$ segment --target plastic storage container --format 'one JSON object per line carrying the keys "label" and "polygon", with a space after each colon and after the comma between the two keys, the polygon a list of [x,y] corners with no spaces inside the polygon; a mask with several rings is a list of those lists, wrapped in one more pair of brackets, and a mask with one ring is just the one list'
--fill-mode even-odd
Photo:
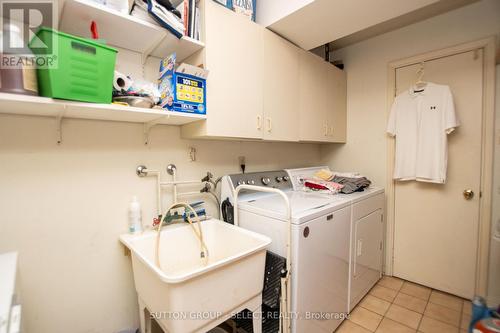
{"label": "plastic storage container", "polygon": [[[56,48],[53,52],[57,57],[57,65],[52,68],[38,68],[38,85],[40,95],[55,98],[100,103],[111,103],[114,71],[117,50],[102,44],[86,39],[59,32],[50,28],[41,27],[36,34],[41,41],[48,45],[52,45],[52,37],[56,38]],[[41,54],[40,49],[32,48],[34,54]]]}

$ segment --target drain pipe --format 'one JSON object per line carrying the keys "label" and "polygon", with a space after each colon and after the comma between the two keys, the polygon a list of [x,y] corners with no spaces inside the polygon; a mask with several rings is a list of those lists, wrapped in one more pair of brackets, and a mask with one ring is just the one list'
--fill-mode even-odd
{"label": "drain pipe", "polygon": [[176,173],[177,169],[175,165],[173,164],[169,164],[167,167],[167,173],[172,176],[173,182],[172,180],[173,188],[173,201],[174,203],[177,202],[177,188]]}
{"label": "drain pipe", "polygon": [[218,183],[209,180],[208,182],[203,180],[181,181],[177,180],[177,167],[173,164],[169,164],[166,169],[167,173],[172,176],[172,181],[161,181],[160,172],[159,170],[152,170],[148,169],[145,165],[140,165],[136,167],[136,172],[137,176],[141,177],[154,176],[156,179],[156,183],[157,215],[159,216],[164,213],[162,208],[161,193],[162,187],[168,186],[172,186],[173,190],[173,202],[178,202],[178,197],[182,196],[199,195],[205,193],[207,193],[211,195],[217,204],[218,209],[217,210],[218,214],[220,214],[220,205],[219,200],[214,192],[210,188],[206,191],[186,192],[179,192],[177,187],[180,185],[212,184]]}
{"label": "drain pipe", "polygon": [[291,208],[288,196],[281,190],[274,188],[269,188],[251,185],[238,185],[233,193],[234,204],[234,225],[239,227],[238,197],[240,191],[245,190],[270,193],[276,193],[282,197],[286,208],[286,213],[285,218],[289,225],[287,236],[286,253],[286,273],[281,280],[281,296],[282,306],[280,306],[281,318],[281,333],[287,333],[291,332],[290,320],[291,302],[291,294],[290,273],[292,268],[291,265],[291,244],[292,240],[291,236],[292,234],[291,230],[292,226],[291,219]]}
{"label": "drain pipe", "polygon": [[160,176],[160,172],[157,170],[149,170],[146,166],[142,165],[139,165],[136,169],[136,175],[142,178],[143,177],[154,175],[156,178],[157,201],[157,214],[158,216],[162,214],[161,195]]}

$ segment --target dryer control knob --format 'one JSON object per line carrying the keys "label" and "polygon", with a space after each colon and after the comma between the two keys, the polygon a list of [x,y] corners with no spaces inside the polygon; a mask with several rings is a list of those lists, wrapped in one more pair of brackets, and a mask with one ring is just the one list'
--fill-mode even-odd
{"label": "dryer control knob", "polygon": [[263,177],[261,180],[262,184],[267,186],[268,185],[270,184],[271,180],[271,179],[267,177]]}
{"label": "dryer control knob", "polygon": [[278,183],[282,181],[283,181],[283,177],[278,177],[280,176],[276,177],[275,179]]}
{"label": "dryer control knob", "polygon": [[237,185],[242,185],[246,183],[242,180],[239,180],[237,183]]}
{"label": "dryer control knob", "polygon": [[285,182],[290,180],[289,176],[284,176],[283,178],[283,182],[284,180]]}

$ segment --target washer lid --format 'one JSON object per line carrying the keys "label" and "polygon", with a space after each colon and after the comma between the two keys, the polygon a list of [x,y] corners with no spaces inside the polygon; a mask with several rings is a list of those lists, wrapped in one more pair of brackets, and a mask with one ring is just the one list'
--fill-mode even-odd
{"label": "washer lid", "polygon": [[[290,202],[292,213],[292,222],[298,224],[320,216],[329,212],[343,207],[349,205],[349,200],[334,196],[328,197],[324,195],[296,191],[286,192]],[[285,220],[286,208],[283,198],[279,195],[271,195],[266,197],[246,202],[240,202],[239,207],[244,210],[250,211],[258,214],[278,219]]]}

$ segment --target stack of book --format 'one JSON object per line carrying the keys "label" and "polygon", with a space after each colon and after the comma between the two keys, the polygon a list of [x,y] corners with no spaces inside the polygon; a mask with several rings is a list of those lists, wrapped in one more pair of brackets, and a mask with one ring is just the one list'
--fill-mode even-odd
{"label": "stack of book", "polygon": [[168,9],[156,0],[135,0],[130,14],[133,16],[148,22],[159,25],[168,30],[178,38],[182,38],[184,36],[188,36],[195,39],[200,40],[201,36],[200,29],[200,12],[198,2],[198,0],[183,0],[177,8],[178,9]]}
{"label": "stack of book", "polygon": [[201,20],[200,16],[199,1],[197,0],[183,0],[177,8],[177,10],[181,13],[183,24],[184,22],[185,35],[200,41],[201,36],[200,27],[200,20]]}

